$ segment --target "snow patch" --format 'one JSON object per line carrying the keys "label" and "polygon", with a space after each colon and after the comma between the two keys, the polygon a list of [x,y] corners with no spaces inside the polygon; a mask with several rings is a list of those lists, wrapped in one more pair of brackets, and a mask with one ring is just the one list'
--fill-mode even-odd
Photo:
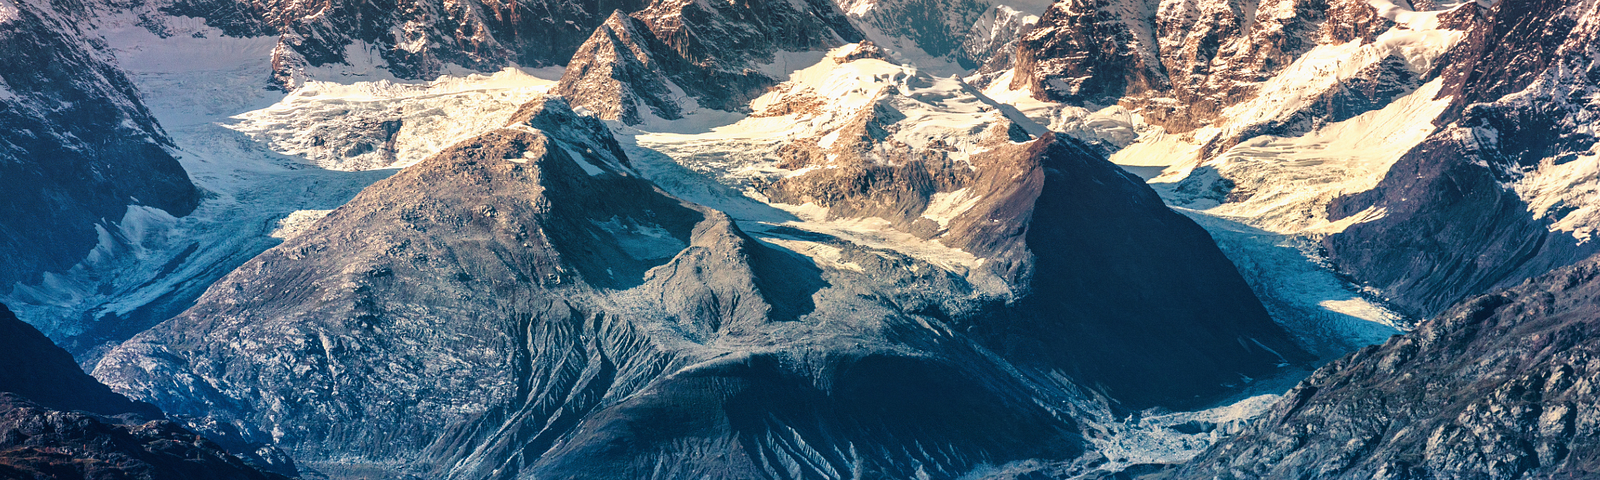
{"label": "snow patch", "polygon": [[930,197],[928,206],[920,216],[935,221],[943,229],[948,222],[977,205],[982,197],[972,195],[969,189],[963,188],[952,192],[935,193]]}
{"label": "snow patch", "polygon": [[333,211],[331,208],[327,210],[296,210],[277,222],[277,228],[270,233],[269,237],[287,240],[297,237],[306,232],[317,222]]}
{"label": "snow patch", "polygon": [[797,52],[781,51],[774,53],[774,59],[770,62],[754,65],[755,69],[764,75],[779,82],[787,81],[795,71],[814,65],[822,61],[828,55],[824,50]]}
{"label": "snow patch", "polygon": [[1132,465],[1145,464],[1174,464],[1188,461],[1219,440],[1239,432],[1254,419],[1268,412],[1282,396],[1277,394],[1259,394],[1235,402],[1200,411],[1163,413],[1157,412],[1135,415],[1121,422],[1107,422],[1095,426],[1109,431],[1109,435],[1089,438],[1097,450],[1110,461],[1099,468],[1109,471],[1119,471]]}
{"label": "snow patch", "polygon": [[591,221],[594,225],[611,234],[623,251],[633,258],[643,260],[652,260],[672,257],[688,246],[674,237],[665,229],[657,225],[641,224],[617,216],[605,221]]}
{"label": "snow patch", "polygon": [[1411,9],[1409,5],[1391,0],[1369,0],[1369,4],[1377,11],[1379,15],[1407,28],[1415,30],[1431,30],[1439,28],[1440,24],[1439,15],[1467,4],[1478,3],[1473,1],[1451,1],[1441,2],[1441,10],[1417,12]]}
{"label": "snow patch", "polygon": [[[767,225],[798,229],[830,236],[866,247],[899,252],[934,265],[945,270],[964,275],[973,272],[982,264],[983,260],[963,250],[949,247],[935,240],[925,240],[896,229],[886,220],[875,217],[828,219],[828,209],[814,204],[794,205],[775,203],[771,204],[792,214],[800,220]],[[752,228],[764,237],[771,236],[759,225]]]}
{"label": "snow patch", "polygon": [[1452,47],[1466,36],[1466,32],[1453,30],[1412,30],[1395,28],[1384,32],[1372,43],[1364,45],[1360,39],[1338,45],[1321,45],[1302,55],[1280,73],[1261,85],[1257,94],[1252,100],[1226,108],[1221,116],[1230,122],[1224,133],[1232,134],[1255,125],[1285,117],[1306,109],[1321,95],[1359,76],[1364,71],[1392,57],[1402,57],[1412,71],[1419,74],[1426,73]]}
{"label": "snow patch", "polygon": [[[1151,180],[1161,193],[1176,205],[1202,209],[1209,214],[1229,218],[1276,233],[1322,235],[1337,233],[1354,223],[1350,221],[1331,222],[1325,207],[1335,198],[1374,189],[1397,160],[1435,131],[1432,121],[1448,107],[1450,99],[1435,99],[1444,82],[1436,79],[1409,94],[1380,108],[1293,138],[1262,136],[1245,141],[1203,164],[1183,168],[1180,155],[1198,155],[1200,146],[1178,136],[1156,136],[1117,153],[1110,158],[1115,164],[1148,165],[1177,160],[1179,166]],[[1209,172],[1209,178],[1198,175],[1197,171]]]}
{"label": "snow patch", "polygon": [[1594,239],[1600,224],[1600,146],[1586,153],[1545,159],[1512,184],[1512,189],[1528,206],[1528,210],[1537,219],[1545,219],[1551,222],[1549,229],[1553,232],[1568,232],[1582,244]]}
{"label": "snow patch", "polygon": [[821,149],[833,148],[840,139],[839,130],[881,104],[904,116],[893,123],[898,127],[884,144],[899,142],[917,150],[944,150],[952,160],[960,162],[988,148],[980,145],[979,133],[990,126],[1008,121],[1003,112],[973,93],[958,79],[929,76],[917,67],[869,58],[840,63],[840,58],[858,46],[853,44],[835,49],[815,65],[794,72],[788,80],[752,101],[750,107],[754,114],[721,124],[696,119],[657,124],[649,122],[627,129],[640,146],[668,154],[691,169],[713,176],[721,182],[743,189],[752,179],[788,176],[796,172],[778,167],[777,148],[795,140],[812,139]]}
{"label": "snow patch", "polygon": [[0,24],[5,24],[20,20],[20,11],[19,9],[12,0],[0,0]]}
{"label": "snow patch", "polygon": [[591,176],[596,176],[605,173],[605,170],[598,167],[587,161],[585,156],[581,153],[572,149],[572,148],[564,143],[560,143],[561,147],[574,162],[586,173]]}
{"label": "snow patch", "polygon": [[846,270],[857,272],[865,272],[864,268],[858,264],[842,260],[842,249],[837,247],[817,242],[786,237],[779,233],[765,232],[767,234],[755,237],[763,242],[771,244],[800,254],[812,259],[819,267]]}

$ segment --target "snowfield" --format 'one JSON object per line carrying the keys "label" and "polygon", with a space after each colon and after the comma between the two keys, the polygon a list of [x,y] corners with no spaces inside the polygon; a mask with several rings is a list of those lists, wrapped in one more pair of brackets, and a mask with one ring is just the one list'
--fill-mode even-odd
{"label": "snowfield", "polygon": [[471,74],[462,77],[448,76],[425,83],[399,83],[388,80],[345,83],[312,79],[274,105],[233,116],[240,121],[228,126],[268,145],[279,154],[304,157],[329,170],[354,171],[387,168],[402,168],[416,163],[450,145],[503,125],[522,104],[545,94],[560,76],[559,68],[530,72],[509,68],[491,75]]}

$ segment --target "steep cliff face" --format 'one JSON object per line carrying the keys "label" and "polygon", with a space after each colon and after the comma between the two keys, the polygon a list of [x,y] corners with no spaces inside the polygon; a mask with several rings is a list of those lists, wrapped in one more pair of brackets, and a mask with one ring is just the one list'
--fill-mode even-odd
{"label": "steep cliff face", "polygon": [[1169,478],[1585,478],[1600,474],[1600,444],[1595,441],[1600,422],[1595,407],[1600,397],[1596,384],[1596,312],[1600,307],[1600,261],[1598,257],[1509,289],[1464,301],[1410,333],[1359,351],[1326,366],[1302,382],[1247,432],[1216,446],[1190,464],[1166,474]]}
{"label": "steep cliff face", "polygon": [[[1251,2],[1213,1],[1084,1],[1056,3],[1040,20],[1040,25],[1021,41],[1010,89],[1030,91],[1036,99],[1104,107],[1119,104],[1142,115],[1143,120],[1170,133],[1185,133],[1211,126],[1246,130],[1219,138],[1226,144],[1207,146],[1213,155],[1256,135],[1299,135],[1322,123],[1336,122],[1376,108],[1421,83],[1431,65],[1417,63],[1414,40],[1378,39],[1399,24],[1380,14],[1376,5],[1354,0],[1294,0]],[[1400,48],[1375,48],[1365,72],[1360,66],[1329,80],[1315,78],[1332,72],[1295,71],[1292,67],[1314,49],[1350,44],[1379,47],[1398,43]],[[1293,82],[1294,96],[1312,100],[1277,113],[1276,118],[1237,118],[1252,114],[1232,108],[1267,95],[1282,96],[1271,82]],[[1438,25],[1412,25],[1418,32]],[[1391,58],[1400,65],[1382,65]]]}
{"label": "steep cliff face", "polygon": [[507,2],[417,0],[277,2],[246,0],[176,0],[151,4],[155,11],[144,12],[153,18],[165,15],[201,18],[231,36],[279,36],[279,43],[273,54],[273,77],[278,84],[292,89],[303,81],[306,68],[378,58],[394,76],[405,79],[434,79],[450,65],[481,71],[494,71],[512,64],[531,67],[565,64],[592,31],[614,11],[634,12],[646,4],[636,0],[579,1],[559,0],[522,0]]}
{"label": "steep cliff face", "polygon": [[960,49],[955,54],[955,59],[962,67],[974,70],[974,75],[969,81],[979,87],[986,87],[994,77],[1013,68],[1015,64],[1018,41],[1038,24],[1040,17],[1003,5],[995,5],[975,22],[962,41]]}
{"label": "steep cliff face", "polygon": [[[892,45],[897,50],[937,59],[950,60],[961,56],[964,42],[971,30],[997,7],[1009,3],[980,0],[843,0],[835,2],[864,30],[868,39]],[[1022,2],[1010,2],[1010,6],[1038,13],[1045,1],[1026,1]]]}
{"label": "steep cliff face", "polygon": [[[95,374],[115,387],[177,413],[248,426],[247,436],[279,443],[319,470],[380,466],[391,473],[450,478],[734,478],[959,476],[981,465],[1039,457],[1071,461],[1084,455],[1082,409],[1105,407],[1096,390],[1133,405],[1180,404],[1226,390],[1221,384],[1306,358],[1268,318],[1201,229],[1162,206],[1151,190],[1069,141],[1000,137],[991,162],[976,164],[1003,180],[983,207],[955,216],[943,241],[984,257],[961,269],[802,224],[744,222],[654,189],[601,123],[552,98],[529,103],[506,128],[469,140],[373,186],[299,236],[255,259],[212,288],[195,308],[108,353]],[[885,184],[861,191],[864,204],[936,194]],[[997,271],[1016,283],[992,283]]]}
{"label": "steep cliff face", "polygon": [[11,290],[16,282],[38,283],[43,272],[62,272],[83,260],[98,243],[117,241],[112,235],[131,205],[157,208],[179,217],[194,209],[201,196],[176,160],[166,150],[172,144],[138,98],[138,93],[122,73],[106,61],[108,56],[79,29],[74,12],[59,12],[46,3],[8,1],[0,5],[0,42],[8,51],[0,61],[0,179],[0,268],[0,290]]}
{"label": "steep cliff face", "polygon": [[[1600,83],[1600,64],[1591,48],[1600,38],[1600,9],[1595,2],[1507,1],[1488,11],[1445,71],[1445,88],[1439,95],[1451,97],[1450,107],[1438,120],[1441,129],[1404,156],[1374,190],[1339,199],[1330,206],[1331,215],[1348,216],[1371,208],[1386,212],[1383,218],[1356,225],[1323,241],[1336,265],[1373,285],[1408,311],[1421,314],[1435,313],[1462,296],[1514,284],[1559,266],[1571,264],[1596,252],[1595,229],[1600,222],[1596,202],[1596,161],[1600,158],[1592,128],[1599,104],[1592,94]],[[1389,248],[1369,248],[1376,241]]]}
{"label": "steep cliff face", "polygon": [[1107,105],[1116,103],[1121,97],[1167,88],[1168,80],[1159,59],[1159,47],[1151,27],[1153,2],[1133,1],[1109,4],[1095,0],[1071,0],[1054,4],[1040,17],[1039,26],[1019,39],[1011,88],[1029,90],[1035,98],[1050,101]]}
{"label": "steep cliff face", "polygon": [[710,3],[680,0],[660,0],[629,16],[617,11],[578,49],[554,93],[567,97],[572,104],[600,114],[602,118],[637,124],[648,118],[677,119],[702,107],[727,111],[746,111],[748,102],[779,81],[787,68],[784,55],[822,50],[860,40],[861,35],[832,3],[818,0],[783,2]]}

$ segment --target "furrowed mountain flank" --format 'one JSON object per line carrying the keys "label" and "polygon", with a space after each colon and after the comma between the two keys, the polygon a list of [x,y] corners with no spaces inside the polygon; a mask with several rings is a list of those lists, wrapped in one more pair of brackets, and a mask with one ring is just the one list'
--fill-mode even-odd
{"label": "furrowed mountain flank", "polygon": [[[553,98],[528,103],[508,127],[469,140],[377,184],[294,239],[257,258],[212,288],[195,308],[120,347],[102,361],[95,375],[122,390],[182,414],[250,425],[256,438],[276,442],[319,471],[376,466],[398,474],[456,478],[568,477],[757,478],[937,475],[958,476],[983,464],[1037,458],[1092,460],[1077,412],[1103,404],[1095,390],[1136,403],[1186,403],[1227,390],[1220,384],[1272,372],[1280,362],[1306,358],[1251,298],[1247,288],[1198,227],[1166,209],[1149,189],[1069,140],[1004,138],[992,155],[1021,165],[995,174],[1024,176],[1019,188],[997,192],[999,207],[974,217],[1022,218],[1025,230],[973,231],[960,237],[976,252],[997,252],[988,275],[1010,275],[1020,288],[1012,306],[972,271],[949,269],[894,250],[865,246],[796,225],[764,225],[758,237],[723,212],[684,202],[652,187],[602,124]],[[1118,225],[1166,243],[1156,249],[1201,259],[1130,298],[1111,296],[1112,289],[1154,280],[1147,264],[1119,265],[1092,279],[1081,277],[1101,261],[1132,260],[1115,249],[1127,241]],[[1198,377],[1150,388],[1120,381],[1127,363],[1074,353],[1064,332],[1083,332]],[[1096,302],[1143,302],[1156,308],[1121,314],[1122,327],[1091,321],[1114,309]],[[1172,336],[1129,338],[1127,330],[1171,328]],[[833,250],[837,264],[794,253]],[[1238,300],[1193,306],[1198,295]],[[1046,252],[1033,244],[1070,246]]]}

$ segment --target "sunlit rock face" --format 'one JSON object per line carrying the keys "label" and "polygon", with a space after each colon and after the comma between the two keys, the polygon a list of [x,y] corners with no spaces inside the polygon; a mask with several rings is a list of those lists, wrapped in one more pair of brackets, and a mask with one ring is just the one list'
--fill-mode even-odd
{"label": "sunlit rock face", "polygon": [[[1600,182],[1594,173],[1600,159],[1592,126],[1597,116],[1596,98],[1583,96],[1600,86],[1600,62],[1591,50],[1600,33],[1600,4],[1586,1],[1556,2],[1503,2],[1473,18],[1471,35],[1452,53],[1455,62],[1443,68],[1444,96],[1452,96],[1450,109],[1436,121],[1440,129],[1404,156],[1374,190],[1340,199],[1330,207],[1330,214],[1345,216],[1373,208],[1388,212],[1384,218],[1359,224],[1322,242],[1336,264],[1381,290],[1399,306],[1420,316],[1440,311],[1463,296],[1509,286],[1600,252],[1594,239],[1600,210],[1595,201]],[[1375,241],[1393,245],[1389,248],[1368,248]]]}
{"label": "sunlit rock face", "polygon": [[632,14],[615,13],[601,25],[574,55],[560,84],[552,92],[567,97],[573,105],[593,111],[601,117],[635,125],[648,118],[675,119],[700,108],[745,112],[750,101],[781,80],[783,56],[826,49],[861,40],[861,35],[837,7],[825,1],[781,2],[700,2],[680,0],[659,0]]}

